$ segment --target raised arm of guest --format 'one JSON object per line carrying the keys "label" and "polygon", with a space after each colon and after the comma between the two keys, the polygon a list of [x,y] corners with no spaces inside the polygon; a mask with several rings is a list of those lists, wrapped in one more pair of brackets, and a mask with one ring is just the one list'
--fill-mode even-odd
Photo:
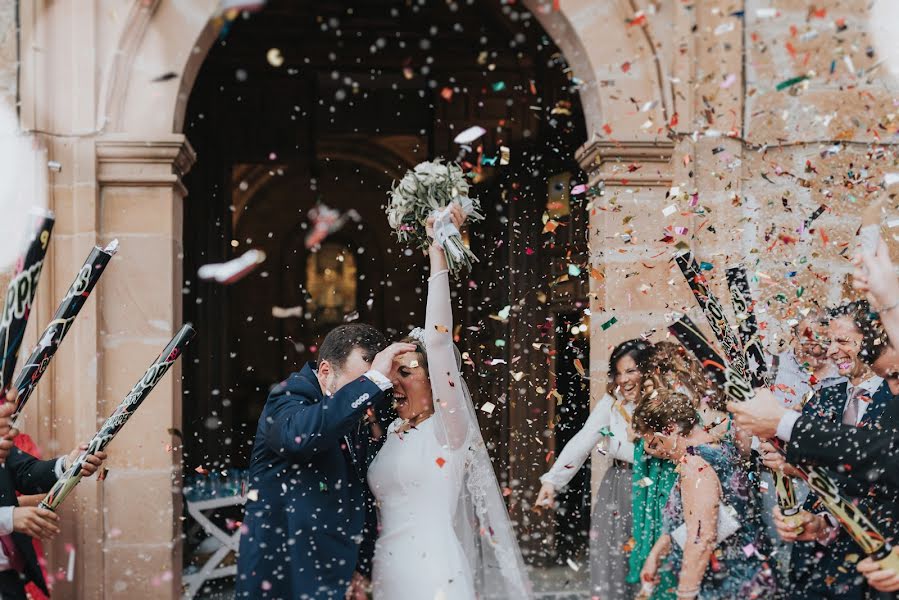
{"label": "raised arm of guest", "polygon": [[899,278],[891,261],[888,248],[883,239],[879,239],[875,254],[859,254],[854,258],[855,270],[853,271],[852,286],[856,289],[865,293],[873,309],[878,311],[881,322],[889,338],[899,345]]}

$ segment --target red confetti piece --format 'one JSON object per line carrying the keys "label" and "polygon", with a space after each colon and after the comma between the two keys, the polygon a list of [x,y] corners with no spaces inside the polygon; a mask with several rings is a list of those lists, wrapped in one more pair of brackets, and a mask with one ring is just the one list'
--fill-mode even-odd
{"label": "red confetti piece", "polygon": [[438,467],[442,468],[446,462],[444,458],[440,457],[438,457],[435,462],[438,466]]}

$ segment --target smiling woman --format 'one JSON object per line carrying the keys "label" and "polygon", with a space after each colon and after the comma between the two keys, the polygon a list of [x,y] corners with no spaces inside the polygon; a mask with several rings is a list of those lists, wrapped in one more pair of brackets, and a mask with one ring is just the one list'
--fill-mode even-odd
{"label": "smiling woman", "polygon": [[591,575],[591,595],[604,598],[632,598],[635,591],[633,585],[627,582],[628,558],[622,550],[632,538],[632,513],[631,509],[634,450],[631,434],[631,415],[639,395],[643,374],[639,368],[651,346],[641,339],[632,339],[621,343],[612,350],[608,376],[607,393],[594,408],[584,426],[563,448],[550,471],[541,477],[542,486],[537,499],[537,506],[553,507],[557,490],[566,487],[597,446],[602,453],[610,455],[613,461],[598,489],[591,520],[590,545]]}

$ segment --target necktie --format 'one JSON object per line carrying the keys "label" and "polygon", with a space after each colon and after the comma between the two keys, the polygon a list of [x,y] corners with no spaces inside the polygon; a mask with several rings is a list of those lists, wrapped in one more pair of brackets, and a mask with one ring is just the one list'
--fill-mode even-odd
{"label": "necktie", "polygon": [[853,393],[843,413],[842,422],[843,424],[850,425],[854,427],[857,426],[858,415],[859,411],[859,398],[858,394]]}
{"label": "necktie", "polygon": [[0,536],[0,545],[9,562],[11,568],[19,572],[24,572],[25,566],[24,559],[16,547],[12,534]]}

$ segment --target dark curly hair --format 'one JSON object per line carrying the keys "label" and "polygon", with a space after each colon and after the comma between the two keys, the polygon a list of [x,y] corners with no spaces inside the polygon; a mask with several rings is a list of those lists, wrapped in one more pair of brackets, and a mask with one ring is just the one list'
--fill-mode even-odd
{"label": "dark curly hair", "polygon": [[871,365],[877,360],[889,344],[889,339],[883,327],[877,312],[872,310],[869,303],[863,299],[830,309],[827,314],[830,319],[845,318],[851,319],[856,329],[863,336],[859,356],[866,364]]}
{"label": "dark curly hair", "polygon": [[616,385],[616,366],[619,360],[627,356],[631,357],[637,364],[639,369],[645,362],[647,353],[651,350],[652,346],[650,343],[642,339],[637,338],[624,341],[619,344],[613,349],[609,359],[608,375],[607,382],[607,392],[612,396]]}

